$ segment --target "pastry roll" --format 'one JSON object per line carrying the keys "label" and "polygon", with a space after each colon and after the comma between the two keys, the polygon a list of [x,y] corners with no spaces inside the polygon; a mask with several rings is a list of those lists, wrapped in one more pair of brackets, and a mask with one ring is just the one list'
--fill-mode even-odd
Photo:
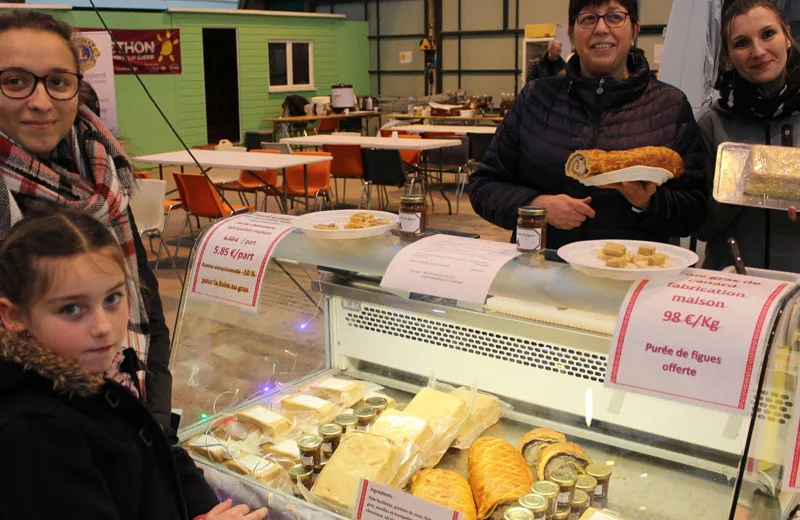
{"label": "pastry roll", "polygon": [[519,450],[530,465],[535,465],[538,460],[539,454],[543,449],[552,444],[567,442],[567,438],[563,433],[547,428],[536,428],[526,433],[522,438],[519,445]]}
{"label": "pastry roll", "polygon": [[311,493],[333,505],[349,512],[353,509],[359,484],[362,478],[381,484],[389,485],[399,468],[401,454],[399,448],[389,439],[366,432],[354,431],[343,436],[338,447],[320,473],[312,489]]}
{"label": "pastry roll", "polygon": [[411,481],[410,493],[415,496],[435,503],[461,513],[465,520],[476,520],[476,510],[472,492],[468,481],[461,475],[452,471],[439,469],[425,469],[416,474]]}
{"label": "pastry roll", "polygon": [[553,472],[560,469],[568,469],[579,475],[585,473],[586,466],[593,463],[591,457],[577,444],[566,442],[562,442],[548,446],[540,451],[537,463],[537,475],[539,480],[543,480],[548,479]]}
{"label": "pastry roll", "polygon": [[566,163],[565,169],[568,176],[579,180],[601,174],[622,169],[633,166],[659,167],[671,172],[674,178],[680,177],[684,170],[683,161],[680,155],[671,148],[648,146],[629,150],[607,151],[595,149],[591,150],[577,150],[570,155]]}
{"label": "pastry roll", "polygon": [[509,503],[515,502],[522,496],[529,493],[533,482],[533,478],[528,465],[522,455],[510,444],[502,439],[491,437],[481,437],[473,444],[468,453],[468,465],[469,481],[477,508],[477,518],[482,519],[490,517],[498,506]]}

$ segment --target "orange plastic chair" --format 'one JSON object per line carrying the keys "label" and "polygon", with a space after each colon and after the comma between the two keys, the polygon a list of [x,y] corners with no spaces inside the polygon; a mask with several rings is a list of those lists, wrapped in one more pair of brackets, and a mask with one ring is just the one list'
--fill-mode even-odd
{"label": "orange plastic chair", "polygon": [[[323,196],[330,206],[331,161],[326,161],[306,165],[308,177],[307,183],[308,191],[304,190],[304,166],[295,166],[286,168],[284,183],[285,193],[287,197],[291,197],[293,202],[299,197],[312,196],[315,198],[315,209],[322,209],[318,199]],[[332,157],[331,153],[323,151],[302,151],[293,153],[295,155],[324,156]]]}
{"label": "orange plastic chair", "polygon": [[380,129],[381,137],[392,137],[393,133],[393,132],[397,132],[398,136],[402,136],[410,134],[409,133],[409,132],[405,130],[394,130],[393,131],[391,127],[390,128],[384,129]]}
{"label": "orange plastic chair", "polygon": [[[421,151],[417,150],[399,150],[400,155],[403,162],[406,166],[408,170],[415,170],[418,168],[421,161]],[[413,134],[398,134],[398,138],[413,139],[421,139],[421,136]]]}
{"label": "orange plastic chair", "polygon": [[316,129],[317,134],[323,133],[327,133],[336,132],[338,129],[339,121],[335,119],[324,119],[320,121],[318,126]]}
{"label": "orange plastic chair", "polygon": [[229,206],[223,202],[217,190],[204,175],[172,172],[176,183],[185,213],[185,219],[178,236],[175,254],[176,256],[187,224],[192,228],[189,220],[192,215],[197,219],[201,217],[213,220],[234,214],[254,210],[253,206],[234,205]]}
{"label": "orange plastic chair", "polygon": [[[347,179],[363,179],[364,173],[360,145],[323,145],[323,151],[331,154],[333,158],[330,165],[331,172],[331,176],[334,180],[339,178],[343,179],[343,199],[346,203],[346,195]],[[339,201],[337,184],[334,182],[335,199]]]}
{"label": "orange plastic chair", "polygon": [[151,178],[148,172],[144,171],[138,171],[134,173],[136,179],[149,179]]}
{"label": "orange plastic chair", "polygon": [[[281,194],[278,188],[278,170],[261,170],[257,171],[245,170],[241,170],[238,180],[226,181],[216,185],[219,189],[238,192],[241,201],[244,205],[248,205],[248,202],[244,196],[245,193],[251,193],[255,195],[255,201],[254,205],[258,208],[258,193],[265,193],[264,210],[266,210],[266,205],[267,197],[271,196],[275,197],[279,208],[282,213],[285,213],[281,198]],[[255,149],[248,151],[251,153],[264,153],[276,154],[281,153],[276,150]]]}

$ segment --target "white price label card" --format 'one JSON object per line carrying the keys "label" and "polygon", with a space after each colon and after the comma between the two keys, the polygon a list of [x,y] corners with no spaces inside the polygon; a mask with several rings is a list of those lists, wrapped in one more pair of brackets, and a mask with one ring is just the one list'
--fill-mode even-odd
{"label": "white price label card", "polygon": [[439,234],[421,239],[405,247],[396,255],[387,268],[381,282],[381,287],[482,304],[484,303],[492,282],[499,271],[508,261],[520,255],[513,244]]}
{"label": "white price label card", "polygon": [[770,328],[779,303],[795,284],[774,280],[687,268],[675,277],[637,282],[631,288],[621,308],[611,346],[606,373],[606,386],[731,412],[749,413],[753,383],[757,378],[765,346],[770,334]]}
{"label": "white price label card", "polygon": [[203,241],[197,246],[198,250],[195,272],[191,280],[191,293],[203,298],[257,311],[261,285],[266,272],[268,262],[276,244],[287,234],[294,229],[293,216],[262,213],[248,213],[235,216],[216,223],[203,237]]}
{"label": "white price label card", "polygon": [[378,484],[362,479],[357,492],[355,511],[355,520],[465,520],[464,515],[453,510],[414,496],[401,490]]}

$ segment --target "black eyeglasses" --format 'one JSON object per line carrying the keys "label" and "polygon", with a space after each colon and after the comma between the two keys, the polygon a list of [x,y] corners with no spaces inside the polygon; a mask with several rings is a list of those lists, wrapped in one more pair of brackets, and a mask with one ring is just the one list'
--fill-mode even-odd
{"label": "black eyeglasses", "polygon": [[629,15],[627,12],[617,11],[613,11],[602,15],[591,13],[581,13],[577,15],[576,20],[578,25],[584,28],[593,28],[598,24],[600,19],[603,19],[606,25],[610,28],[618,28],[624,25]]}
{"label": "black eyeglasses", "polygon": [[73,98],[77,95],[82,75],[78,73],[64,72],[58,72],[40,76],[23,69],[5,69],[0,71],[0,91],[5,96],[12,99],[24,99],[33,94],[39,82],[43,84],[48,95],[55,100],[68,100]]}

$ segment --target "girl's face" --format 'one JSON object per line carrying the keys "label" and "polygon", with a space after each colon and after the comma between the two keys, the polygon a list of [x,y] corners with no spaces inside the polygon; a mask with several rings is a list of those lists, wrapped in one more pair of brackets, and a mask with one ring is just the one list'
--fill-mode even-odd
{"label": "girl's face", "polygon": [[766,8],[759,6],[745,14],[734,17],[730,24],[728,33],[727,48],[730,62],[742,78],[758,87],[766,93],[776,92],[784,85],[788,53],[792,43],[784,31],[782,23],[775,13]]}
{"label": "girl's face", "polygon": [[[107,369],[126,338],[128,321],[128,309],[125,274],[107,247],[96,252],[80,254],[66,259],[41,259],[38,268],[48,270],[50,285],[43,296],[22,314],[16,326],[17,330],[26,330],[43,346],[65,358],[74,358],[84,369],[93,374],[100,375]],[[12,331],[16,327],[6,324]]]}
{"label": "girl's face", "polygon": [[[39,81],[31,95],[23,99],[12,99],[0,93],[0,130],[14,141],[31,153],[42,155],[49,154],[69,132],[76,117],[79,102],[77,95],[67,100],[56,100],[49,96],[44,85]],[[67,43],[56,33],[32,29],[13,29],[0,33],[0,71],[19,70],[30,72],[40,76],[57,73],[78,73],[76,60]],[[11,75],[7,80],[12,82],[9,87],[19,83],[19,79]],[[61,85],[56,78],[54,85]]]}

